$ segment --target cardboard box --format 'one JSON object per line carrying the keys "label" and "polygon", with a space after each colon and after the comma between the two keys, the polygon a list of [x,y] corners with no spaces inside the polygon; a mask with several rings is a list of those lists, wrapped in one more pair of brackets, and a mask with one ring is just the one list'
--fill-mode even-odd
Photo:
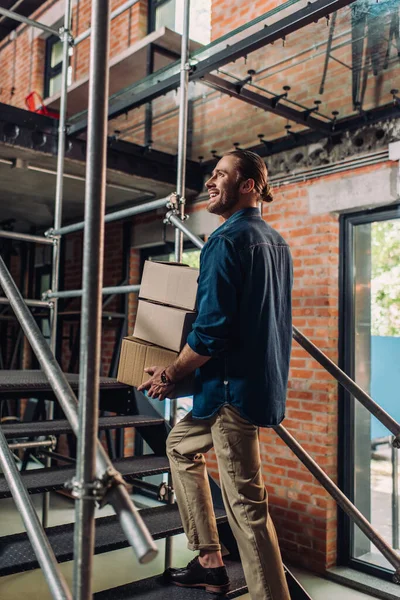
{"label": "cardboard box", "polygon": [[193,323],[196,317],[196,313],[194,312],[154,303],[144,300],[139,300],[134,332],[133,336],[172,351],[179,352],[185,344]]}
{"label": "cardboard box", "polygon": [[[146,367],[159,366],[167,367],[176,359],[178,353],[152,345],[145,341],[137,339],[131,335],[122,340],[121,351],[117,379],[120,382],[132,386],[137,387],[149,379],[149,375],[143,371]],[[175,392],[172,397],[187,396],[192,394],[193,384],[193,377],[188,377],[177,384]]]}
{"label": "cardboard box", "polygon": [[196,309],[197,282],[199,270],[177,263],[146,261],[145,264],[139,294],[140,298],[192,311]]}

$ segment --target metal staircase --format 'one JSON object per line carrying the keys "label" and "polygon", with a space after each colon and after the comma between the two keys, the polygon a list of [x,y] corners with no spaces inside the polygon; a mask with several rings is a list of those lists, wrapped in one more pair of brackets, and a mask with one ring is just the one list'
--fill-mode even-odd
{"label": "metal staircase", "polygon": [[[99,431],[133,427],[141,434],[152,450],[152,454],[116,459],[113,464],[123,477],[126,483],[137,482],[138,478],[169,472],[169,464],[165,452],[165,444],[170,426],[157,413],[145,397],[111,379],[101,381],[100,402],[109,405],[108,389],[118,389],[120,410],[133,413],[99,418]],[[166,597],[173,599],[189,598],[193,600],[204,598],[204,591],[164,585],[160,575],[95,594],[94,598],[99,599],[139,598],[154,599]],[[226,598],[234,598],[243,595],[247,589],[235,542],[230,531],[218,486],[210,480],[215,507],[215,513],[221,541],[231,554],[224,558],[231,580],[231,590]],[[0,576],[19,573],[39,568],[39,564],[26,532],[0,537]],[[141,509],[140,514],[154,540],[167,538],[184,533],[177,504],[165,504],[151,508]],[[54,466],[25,471],[20,474],[24,486],[30,494],[61,490],[75,473],[75,464],[61,467]],[[67,420],[4,423],[1,428],[7,440],[33,439],[42,436],[55,436],[71,433],[72,429]],[[5,399],[10,391],[14,395],[41,393],[52,398],[51,389],[42,379],[44,375],[39,372],[20,372],[19,382],[17,372],[1,371],[0,378],[0,401]],[[95,555],[126,548],[129,544],[120,525],[118,517],[114,515],[96,518]],[[44,528],[58,563],[73,560],[74,542],[74,523]],[[293,600],[309,600],[309,596],[285,567],[289,586]],[[10,497],[11,493],[4,475],[0,475],[0,499]],[[122,400],[125,391],[125,404]]]}

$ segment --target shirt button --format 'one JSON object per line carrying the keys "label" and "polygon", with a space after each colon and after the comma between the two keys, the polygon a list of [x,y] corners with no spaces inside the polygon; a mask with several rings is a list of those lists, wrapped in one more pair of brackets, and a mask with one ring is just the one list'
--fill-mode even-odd
{"label": "shirt button", "polygon": [[224,382],[225,387],[227,385],[228,385],[229,382],[226,380]]}

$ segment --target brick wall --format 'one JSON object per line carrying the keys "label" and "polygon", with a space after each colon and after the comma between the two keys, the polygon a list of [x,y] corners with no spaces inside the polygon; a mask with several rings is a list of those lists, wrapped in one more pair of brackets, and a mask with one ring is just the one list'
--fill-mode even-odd
{"label": "brick wall", "polygon": [[[264,206],[264,218],[281,232],[291,245],[294,261],[293,317],[295,325],[315,342],[336,362],[338,342],[338,220],[330,214],[313,216],[308,209],[308,192],[311,182],[283,187],[275,191],[276,200],[271,206]],[[271,508],[285,556],[295,563],[321,571],[335,563],[336,543],[336,505],[271,430],[262,430],[260,436],[264,475],[269,494]],[[337,473],[337,391],[335,382],[294,342],[288,393],[287,417],[284,424],[334,480]],[[222,154],[238,142],[245,147],[257,143],[259,132],[272,139],[284,133],[285,120],[217,93],[207,91],[204,96],[196,99],[193,105],[193,121],[192,158],[210,158],[211,148]],[[43,84],[44,39],[37,38],[31,43],[28,29],[20,26],[17,41],[0,45],[0,61],[1,101],[23,107],[26,94],[36,86],[39,92]],[[312,107],[320,81],[323,57],[312,64],[289,63],[272,77],[268,70],[259,85],[279,94],[285,84],[291,85],[291,97]],[[313,25],[306,36],[302,32],[289,36],[284,47],[280,41],[248,57],[247,63],[242,59],[226,68],[231,72],[243,77],[249,68],[273,67],[292,53],[304,52],[312,37],[313,44],[327,37],[327,28],[320,23]],[[212,39],[216,38],[279,4],[276,0],[259,0],[250,6],[239,0],[214,0],[212,14]],[[154,145],[167,152],[176,153],[178,124],[175,92],[154,102],[155,123],[153,130]],[[132,8],[130,26],[127,14],[116,19],[111,29],[111,56],[146,34],[146,1]],[[330,115],[332,110],[348,108],[351,98],[342,94],[343,84],[350,90],[349,72],[330,62],[328,80],[321,110]],[[106,228],[105,285],[117,284],[122,278],[122,225],[115,224]],[[65,287],[71,289],[81,286],[82,235],[76,234],[68,239],[71,249],[66,262]],[[127,138],[143,144],[143,108],[110,123],[110,132],[130,126],[138,128]],[[388,96],[391,68],[390,64],[379,92],[372,84],[367,88],[366,107],[382,104]],[[74,79],[87,74],[89,45],[89,39],[78,47],[73,57]],[[74,35],[86,30],[90,21],[89,0],[81,0],[74,10]],[[106,373],[116,335],[103,323],[103,343],[102,370]],[[140,252],[131,248],[129,283],[139,283]],[[128,332],[133,330],[137,301],[135,296],[130,295]],[[63,367],[69,363],[71,351],[66,340],[63,346]],[[210,452],[208,462],[211,473],[218,477],[215,456]],[[345,62],[350,62],[350,49],[345,47],[336,56]],[[133,438],[127,433],[127,452],[132,452]],[[144,215],[135,222],[145,222],[156,217]],[[347,177],[343,174],[328,177],[333,186],[337,177]],[[70,325],[64,324],[64,335],[68,335]],[[198,204],[192,210],[204,210],[204,205]],[[347,24],[338,22],[338,32]],[[112,2],[112,9],[124,1]],[[359,174],[368,172],[366,168],[357,170]]]}

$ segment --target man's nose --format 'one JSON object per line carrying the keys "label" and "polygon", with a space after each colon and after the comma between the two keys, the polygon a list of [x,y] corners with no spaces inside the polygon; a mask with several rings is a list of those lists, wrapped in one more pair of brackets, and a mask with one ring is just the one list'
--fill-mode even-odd
{"label": "man's nose", "polygon": [[212,176],[209,178],[210,179],[206,181],[205,185],[207,189],[210,187],[212,187],[213,183],[214,176]]}

